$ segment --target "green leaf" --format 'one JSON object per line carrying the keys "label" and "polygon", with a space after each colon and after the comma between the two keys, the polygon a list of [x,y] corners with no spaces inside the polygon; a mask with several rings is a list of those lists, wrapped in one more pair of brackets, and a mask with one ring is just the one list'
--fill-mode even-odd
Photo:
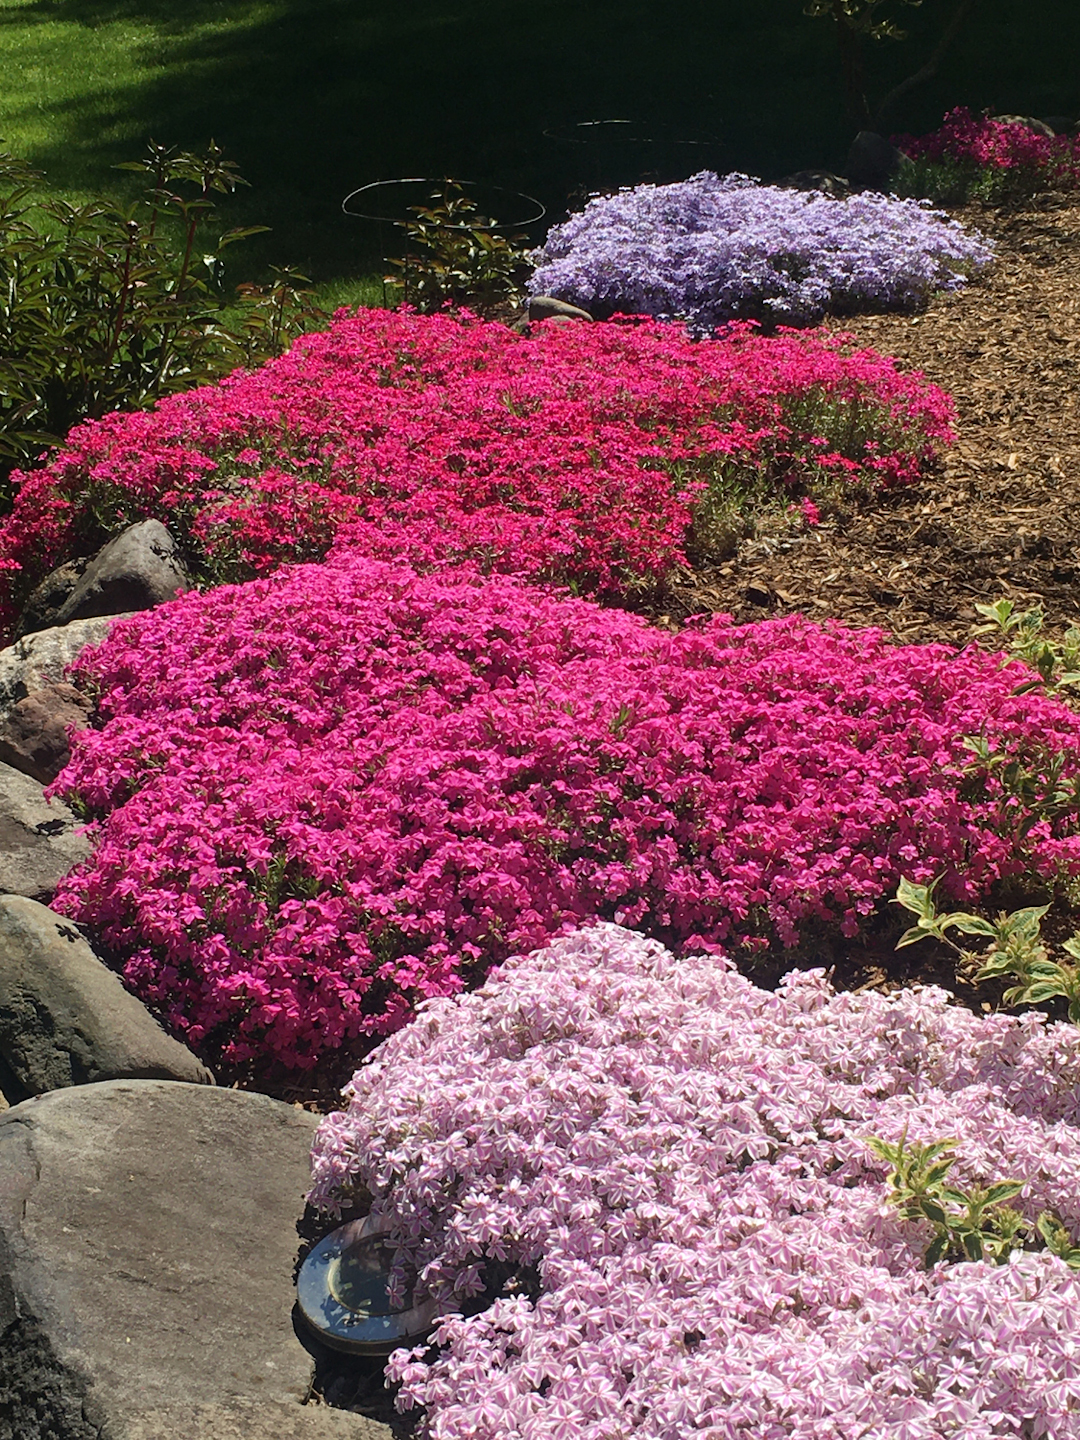
{"label": "green leaf", "polygon": [[934,930],[921,925],[917,925],[904,932],[898,941],[895,948],[900,949],[929,938],[934,938]]}
{"label": "green leaf", "polygon": [[1014,602],[1006,598],[1002,598],[990,605],[979,603],[974,604],[976,612],[1003,628],[1007,627],[1008,622],[1014,611]]}
{"label": "green leaf", "polygon": [[1049,909],[1049,905],[1034,907],[1027,907],[1012,913],[1002,923],[1000,933],[1004,936],[1012,936],[1031,931],[1037,933],[1039,923],[1045,916]]}
{"label": "green leaf", "polygon": [[947,916],[939,917],[938,924],[942,929],[953,928],[960,930],[964,934],[985,936],[993,939],[997,933],[995,926],[983,918],[963,912],[957,912]]}
{"label": "green leaf", "polygon": [[986,1191],[985,1204],[990,1205],[996,1205],[1014,1197],[1022,1191],[1024,1182],[1010,1181],[1002,1181],[991,1185]]}
{"label": "green leaf", "polygon": [[946,1225],[948,1218],[947,1213],[940,1204],[928,1197],[923,1197],[921,1206],[924,1216],[938,1225]]}
{"label": "green leaf", "polygon": [[925,1268],[930,1269],[941,1260],[947,1248],[949,1241],[948,1233],[942,1233],[937,1236],[927,1248],[924,1259]]}
{"label": "green leaf", "polygon": [[936,1188],[944,1178],[955,1162],[955,1157],[951,1157],[930,1167],[926,1174],[925,1185],[928,1190]]}
{"label": "green leaf", "polygon": [[959,1141],[953,1138],[944,1138],[921,1147],[920,1152],[924,1160],[932,1160],[949,1150],[953,1149],[958,1145]]}
{"label": "green leaf", "polygon": [[940,1194],[942,1198],[950,1203],[966,1207],[968,1204],[969,1197],[957,1190],[950,1187],[942,1187]]}
{"label": "green leaf", "polygon": [[1041,1004],[1065,994],[1065,992],[1059,983],[1050,981],[1040,981],[1027,987],[1017,1001],[1009,1003]]}
{"label": "green leaf", "polygon": [[230,244],[253,235],[263,233],[269,233],[271,227],[263,225],[255,225],[251,226],[234,228],[222,234],[217,243],[217,247],[219,250]]}
{"label": "green leaf", "polygon": [[961,1239],[964,1252],[971,1261],[978,1261],[984,1258],[983,1236],[977,1231],[971,1230],[963,1233]]}
{"label": "green leaf", "polygon": [[1003,952],[993,952],[985,957],[983,965],[975,977],[976,983],[989,979],[999,977],[1003,974],[1010,973],[1014,967],[1013,957]]}
{"label": "green leaf", "polygon": [[915,884],[901,876],[894,902],[926,919],[934,917],[935,910],[932,894],[935,885],[926,886]]}

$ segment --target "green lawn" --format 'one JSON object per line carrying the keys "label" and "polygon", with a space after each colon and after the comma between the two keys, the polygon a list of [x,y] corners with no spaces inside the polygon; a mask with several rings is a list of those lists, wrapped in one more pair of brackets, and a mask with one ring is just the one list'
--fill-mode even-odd
{"label": "green lawn", "polygon": [[[373,296],[359,281],[374,270],[391,237],[339,213],[344,194],[367,181],[398,176],[451,174],[514,187],[541,197],[557,219],[575,186],[629,183],[648,173],[671,179],[705,165],[749,170],[770,177],[807,165],[840,165],[852,130],[839,100],[829,28],[801,17],[799,0],[455,0],[0,0],[0,132],[9,147],[45,171],[57,191],[71,197],[102,189],[135,195],[136,184],[110,167],[138,155],[148,138],[194,148],[215,137],[254,187],[226,205],[230,224],[267,222],[273,231],[234,252],[235,279],[253,276],[271,261],[309,269],[334,301]],[[952,102],[1040,113],[1080,111],[1080,85],[1072,59],[1080,50],[1080,9],[1073,0],[1046,0],[1017,27],[1013,0],[983,0],[981,23],[968,33],[940,82],[916,95],[897,126],[927,129]],[[632,118],[655,144],[573,145],[564,137],[577,121]],[[883,83],[925,55],[925,34],[914,33],[910,44],[879,55]],[[930,0],[911,13],[912,31],[934,29],[945,0]]]}

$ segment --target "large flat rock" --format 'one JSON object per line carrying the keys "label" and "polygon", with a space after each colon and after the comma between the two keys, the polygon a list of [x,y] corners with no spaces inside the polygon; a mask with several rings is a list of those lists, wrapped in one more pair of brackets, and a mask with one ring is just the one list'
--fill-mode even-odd
{"label": "large flat rock", "polygon": [[313,1362],[292,1331],[293,1271],[315,1117],[262,1095],[154,1080],[106,1082],[41,1095],[0,1114],[0,1440],[389,1440],[390,1429],[355,1414],[307,1404]]}
{"label": "large flat rock", "polygon": [[125,613],[74,621],[69,624],[38,631],[22,638],[0,652],[0,714],[6,714],[14,705],[42,687],[64,681],[68,668],[88,646],[100,643],[118,619],[128,618]]}

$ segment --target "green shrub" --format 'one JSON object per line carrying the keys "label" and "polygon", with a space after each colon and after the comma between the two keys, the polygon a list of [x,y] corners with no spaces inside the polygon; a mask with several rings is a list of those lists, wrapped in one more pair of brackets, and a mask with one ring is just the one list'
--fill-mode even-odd
{"label": "green shrub", "polygon": [[495,222],[481,213],[478,206],[457,180],[445,179],[431,195],[432,205],[408,207],[413,218],[405,224],[406,252],[403,258],[386,258],[393,272],[385,277],[386,282],[400,288],[402,301],[428,314],[446,305],[467,306],[484,315],[502,306],[518,308],[524,299],[523,281],[531,270],[521,247],[526,238],[522,233],[505,237],[496,233]]}
{"label": "green shrub", "polygon": [[301,292],[305,277],[280,269],[272,285],[242,287],[227,308],[221,251],[263,226],[216,233],[214,193],[231,193],[244,182],[213,141],[202,155],[151,144],[148,158],[122,167],[145,173],[151,181],[148,201],[125,208],[103,198],[78,205],[42,199],[41,176],[15,157],[0,152],[0,504],[12,468],[33,463],[45,448],[58,443],[74,424],[120,408],[138,408],[167,393],[201,383],[280,352],[293,336],[322,318]]}

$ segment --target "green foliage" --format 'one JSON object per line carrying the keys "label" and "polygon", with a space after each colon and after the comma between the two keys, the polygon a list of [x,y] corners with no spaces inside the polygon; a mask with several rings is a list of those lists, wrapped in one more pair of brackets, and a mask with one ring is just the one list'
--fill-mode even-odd
{"label": "green foliage", "polygon": [[964,768],[965,785],[962,793],[965,799],[988,798],[991,784],[996,786],[999,799],[998,827],[1002,834],[1009,833],[1017,845],[1021,844],[1034,826],[1042,821],[1051,822],[1080,812],[1080,777],[1065,778],[1065,755],[1046,746],[1028,745],[1026,753],[1020,754],[992,748],[985,736],[964,736],[962,743],[975,759]]}
{"label": "green foliage", "polygon": [[926,1144],[908,1144],[906,1130],[896,1145],[872,1137],[866,1142],[870,1150],[890,1166],[888,1199],[904,1220],[929,1222],[935,1232],[923,1258],[927,1269],[942,1261],[984,1260],[1003,1265],[1016,1250],[1039,1248],[1039,1241],[1073,1269],[1080,1269],[1080,1253],[1061,1221],[1050,1212],[1043,1212],[1034,1226],[1007,1203],[1023,1190],[1023,1181],[1005,1180],[964,1192],[945,1183],[956,1157],[948,1153],[957,1142],[946,1139]]}
{"label": "green foliage", "polygon": [[955,206],[974,204],[998,206],[1017,203],[1046,188],[1037,171],[1021,167],[997,167],[953,159],[933,160],[923,157],[903,156],[892,185],[899,196],[929,200],[934,206]]}
{"label": "green foliage", "polygon": [[[932,937],[954,949],[965,965],[979,967],[973,977],[976,983],[1008,976],[1017,982],[1003,996],[1004,1005],[1042,1004],[1059,997],[1067,1002],[1069,1021],[1080,1024],[1080,966],[1072,961],[1080,961],[1080,934],[1064,942],[1060,948],[1072,959],[1052,959],[1041,937],[1041,923],[1049,907],[1045,905],[1023,908],[1010,914],[1002,913],[993,921],[965,912],[938,915],[933,893],[936,884],[921,886],[902,878],[894,901],[917,916],[917,922],[900,937],[898,949]],[[946,933],[949,929],[990,940],[989,946],[980,954],[957,945]]]}
{"label": "green foliage", "polygon": [[58,443],[75,423],[113,410],[146,405],[165,394],[200,383],[279,353],[293,336],[321,319],[299,290],[305,278],[284,270],[270,287],[247,286],[227,313],[222,250],[266,226],[216,231],[214,194],[231,194],[244,181],[213,141],[202,155],[151,144],[147,158],[121,167],[145,174],[150,182],[146,203],[124,208],[101,198],[77,205],[42,198],[39,175],[13,156],[0,153],[0,479],[15,466],[31,464],[44,448]]}
{"label": "green foliage", "polygon": [[956,1157],[948,1153],[957,1143],[950,1140],[908,1145],[906,1131],[896,1145],[872,1137],[865,1142],[874,1153],[892,1167],[888,1178],[890,1202],[905,1221],[929,1221],[935,1233],[923,1257],[927,1270],[940,1261],[985,1260],[1006,1264],[1012,1251],[1021,1249],[1032,1228],[1019,1213],[1004,1203],[1021,1192],[1024,1182],[1010,1180],[974,1188],[966,1193],[945,1184]]}
{"label": "green foliage", "polygon": [[1037,672],[1040,678],[1021,685],[1016,693],[1021,694],[1041,686],[1051,692],[1080,684],[1080,628],[1072,627],[1067,631],[1059,647],[1055,647],[1041,635],[1045,616],[1039,606],[1019,612],[1011,600],[1003,598],[991,605],[976,604],[975,609],[988,622],[975,628],[974,635],[992,635],[1004,644],[1010,656],[1021,660]]}
{"label": "green foliage", "polygon": [[468,305],[483,314],[499,305],[521,306],[523,293],[521,281],[528,267],[521,246],[526,237],[520,234],[504,237],[493,232],[494,221],[482,215],[460,183],[448,178],[431,194],[433,205],[409,207],[414,218],[406,224],[406,255],[385,261],[394,271],[385,280],[401,287],[403,301],[426,313],[450,305]]}
{"label": "green foliage", "polygon": [[867,1146],[891,1167],[888,1182],[890,1189],[889,1199],[904,1220],[930,1222],[935,1232],[923,1258],[928,1269],[941,1261],[986,1260],[1003,1265],[1016,1250],[1039,1248],[1040,1243],[1073,1269],[1080,1269],[1080,1252],[1062,1221],[1050,1211],[1044,1211],[1033,1225],[1006,1203],[1022,1191],[1024,1181],[1006,1180],[962,1191],[945,1183],[956,1157],[950,1154],[957,1142],[945,1138],[928,1144],[908,1144],[906,1129],[896,1145],[874,1138],[867,1139]]}
{"label": "green foliage", "polygon": [[[892,0],[808,0],[803,9],[805,14],[812,17],[831,16],[837,23],[845,26],[855,33],[877,40],[884,39],[903,40],[907,33],[900,29],[893,18],[882,13],[884,7]],[[895,0],[895,4],[918,8],[923,0]]]}

